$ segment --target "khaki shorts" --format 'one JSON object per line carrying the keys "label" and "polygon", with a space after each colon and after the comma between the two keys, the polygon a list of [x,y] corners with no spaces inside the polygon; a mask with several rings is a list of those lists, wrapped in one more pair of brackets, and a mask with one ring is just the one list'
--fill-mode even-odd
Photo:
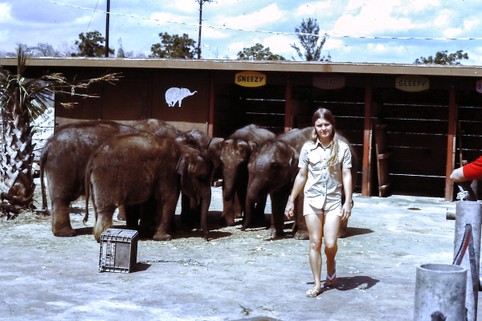
{"label": "khaki shorts", "polygon": [[336,215],[340,217],[342,216],[342,210],[341,206],[339,206],[333,209],[327,210],[322,209],[314,207],[306,202],[304,202],[303,211],[303,216],[310,215],[310,214],[323,215],[327,216],[330,215]]}

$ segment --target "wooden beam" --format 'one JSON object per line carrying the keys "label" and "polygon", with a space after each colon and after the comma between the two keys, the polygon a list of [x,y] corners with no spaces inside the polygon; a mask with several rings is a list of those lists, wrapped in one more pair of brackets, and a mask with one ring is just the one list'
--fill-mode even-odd
{"label": "wooden beam", "polygon": [[293,118],[292,111],[292,86],[290,80],[288,79],[286,84],[285,91],[285,109],[284,128],[284,132],[287,132],[293,128],[293,121],[292,116]]}
{"label": "wooden beam", "polygon": [[211,137],[213,137],[214,133],[213,132],[214,120],[214,116],[215,96],[215,81],[213,73],[211,73],[209,77],[210,84],[209,97],[209,107],[208,126],[208,130],[207,134]]}
{"label": "wooden beam", "polygon": [[371,120],[372,112],[372,90],[371,86],[365,86],[365,103],[364,126],[363,151],[362,172],[362,195],[367,197],[371,196],[372,188],[372,172],[371,174],[372,162],[371,156],[372,154],[372,124]]}
{"label": "wooden beam", "polygon": [[448,131],[447,136],[447,145],[446,166],[445,189],[445,201],[453,201],[454,185],[450,179],[450,175],[454,167],[455,159],[456,147],[457,121],[457,110],[456,95],[455,90],[453,84],[449,91]]}

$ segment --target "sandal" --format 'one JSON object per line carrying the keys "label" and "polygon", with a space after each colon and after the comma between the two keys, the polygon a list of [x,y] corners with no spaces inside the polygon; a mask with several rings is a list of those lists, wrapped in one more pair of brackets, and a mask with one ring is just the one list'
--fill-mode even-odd
{"label": "sandal", "polygon": [[318,295],[322,293],[322,289],[320,288],[317,289],[315,288],[311,289],[310,288],[307,292],[306,290],[306,296],[310,298],[314,298],[318,296]]}
{"label": "sandal", "polygon": [[324,286],[327,288],[335,288],[337,286],[336,271],[335,269],[335,272],[331,275],[327,274],[326,280]]}
{"label": "sandal", "polygon": [[327,288],[334,288],[337,286],[336,271],[336,261],[334,265],[334,269],[335,267],[333,274],[331,274],[331,275],[327,273],[326,280],[324,286]]}

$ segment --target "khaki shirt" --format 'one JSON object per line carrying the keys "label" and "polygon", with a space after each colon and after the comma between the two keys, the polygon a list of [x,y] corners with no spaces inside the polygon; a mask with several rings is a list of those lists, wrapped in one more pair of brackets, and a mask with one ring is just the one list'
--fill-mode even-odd
{"label": "khaki shirt", "polygon": [[316,208],[323,209],[329,211],[341,207],[342,185],[342,170],[347,169],[352,167],[351,160],[351,153],[348,145],[345,141],[338,140],[338,157],[332,173],[330,173],[328,162],[328,158],[330,154],[332,144],[327,148],[323,148],[322,144],[318,141],[314,143],[310,141],[305,143],[300,152],[299,165],[299,169],[308,169],[308,175],[306,183],[304,187],[304,201]]}

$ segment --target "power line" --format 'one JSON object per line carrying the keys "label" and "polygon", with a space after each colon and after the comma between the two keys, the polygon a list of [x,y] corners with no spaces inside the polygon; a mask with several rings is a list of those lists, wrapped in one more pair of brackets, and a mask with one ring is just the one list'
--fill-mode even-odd
{"label": "power line", "polygon": [[90,26],[92,22],[94,17],[97,10],[98,5],[100,0],[97,0],[96,6],[95,7],[92,13],[90,20],[86,29],[86,34],[90,28]]}
{"label": "power line", "polygon": [[[217,30],[226,30],[242,32],[262,33],[276,35],[301,36],[299,35],[307,36],[322,37],[327,36],[328,38],[349,39],[387,40],[401,40],[405,41],[410,40],[435,41],[481,41],[482,37],[425,37],[403,36],[377,36],[355,35],[341,35],[332,33],[328,33],[324,35],[315,35],[302,33],[290,32],[272,31],[257,29],[250,29],[234,28],[226,26],[205,25],[205,27]],[[165,20],[161,20],[153,18],[149,18],[135,15],[116,12],[109,12],[110,15],[126,17],[138,20],[153,21],[160,23],[173,24],[194,27],[199,27],[199,24]],[[75,8],[88,11],[95,11],[106,14],[106,11],[98,10],[77,5],[63,3],[52,0],[44,0],[42,1],[57,5]]]}

